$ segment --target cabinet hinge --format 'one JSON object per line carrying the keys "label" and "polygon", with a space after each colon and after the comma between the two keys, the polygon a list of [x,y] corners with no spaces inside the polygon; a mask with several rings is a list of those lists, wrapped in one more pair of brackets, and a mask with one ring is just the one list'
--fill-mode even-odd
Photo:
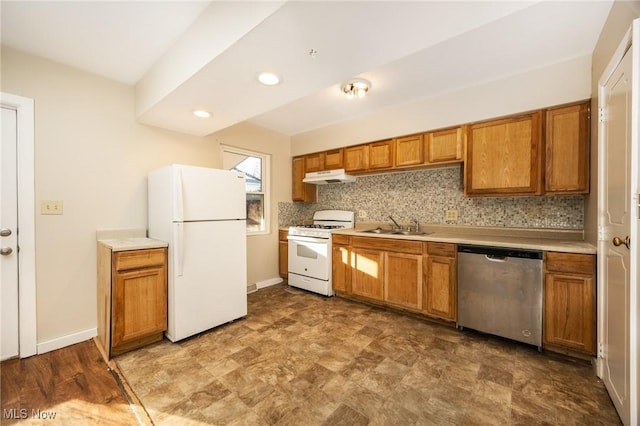
{"label": "cabinet hinge", "polygon": [[605,107],[599,107],[599,122],[602,123],[606,121],[606,111]]}
{"label": "cabinet hinge", "polygon": [[604,350],[604,346],[603,342],[598,342],[598,353],[597,351],[598,358],[604,358],[605,355]]}

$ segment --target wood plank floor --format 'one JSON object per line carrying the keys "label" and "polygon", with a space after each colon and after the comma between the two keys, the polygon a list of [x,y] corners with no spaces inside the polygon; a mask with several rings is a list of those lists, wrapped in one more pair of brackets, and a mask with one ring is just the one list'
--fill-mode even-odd
{"label": "wood plank floor", "polygon": [[48,422],[55,424],[63,424],[138,425],[139,421],[112,372],[102,358],[93,341],[89,340],[69,347],[24,359],[12,359],[0,363],[1,397],[2,413],[0,419],[0,424],[40,424]]}

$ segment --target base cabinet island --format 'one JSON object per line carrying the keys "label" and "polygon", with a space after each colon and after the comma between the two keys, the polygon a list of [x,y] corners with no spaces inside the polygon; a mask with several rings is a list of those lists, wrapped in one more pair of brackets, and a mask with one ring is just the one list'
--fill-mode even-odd
{"label": "base cabinet island", "polygon": [[167,326],[167,244],[146,238],[98,241],[98,335],[95,340],[106,361],[112,357],[162,339]]}

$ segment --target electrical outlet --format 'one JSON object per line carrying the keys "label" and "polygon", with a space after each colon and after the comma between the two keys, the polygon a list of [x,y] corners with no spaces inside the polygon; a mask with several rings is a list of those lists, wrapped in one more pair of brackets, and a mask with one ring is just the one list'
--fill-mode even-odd
{"label": "electrical outlet", "polygon": [[447,210],[445,213],[445,220],[448,222],[456,222],[458,219],[458,210],[453,209],[451,210]]}
{"label": "electrical outlet", "polygon": [[63,215],[63,200],[41,200],[41,206],[40,211],[42,215]]}
{"label": "electrical outlet", "polygon": [[358,218],[362,219],[367,218],[367,212],[364,210],[359,210],[358,213]]}

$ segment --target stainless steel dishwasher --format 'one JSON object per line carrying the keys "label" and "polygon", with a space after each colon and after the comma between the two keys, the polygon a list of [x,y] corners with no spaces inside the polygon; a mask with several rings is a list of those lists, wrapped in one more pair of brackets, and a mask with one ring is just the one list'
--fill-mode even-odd
{"label": "stainless steel dishwasher", "polygon": [[468,328],[537,346],[541,351],[542,343],[542,252],[538,251],[464,245],[458,245],[458,329]]}

